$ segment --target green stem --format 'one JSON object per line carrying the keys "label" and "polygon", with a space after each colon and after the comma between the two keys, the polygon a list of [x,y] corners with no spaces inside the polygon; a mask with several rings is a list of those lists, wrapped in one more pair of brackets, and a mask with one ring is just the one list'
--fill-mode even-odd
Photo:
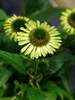
{"label": "green stem", "polygon": [[35,71],[34,69],[35,75],[36,76],[37,75],[38,65],[38,60],[36,58],[34,61],[34,65]]}

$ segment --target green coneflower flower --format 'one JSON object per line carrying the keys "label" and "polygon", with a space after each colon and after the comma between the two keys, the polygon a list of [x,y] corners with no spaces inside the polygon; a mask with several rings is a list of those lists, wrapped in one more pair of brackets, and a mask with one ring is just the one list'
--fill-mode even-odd
{"label": "green coneflower flower", "polygon": [[9,36],[10,39],[12,39],[16,40],[16,37],[15,39],[17,32],[18,32],[22,31],[20,29],[20,27],[24,27],[25,29],[25,23],[30,19],[26,17],[13,15],[13,16],[9,18],[5,21],[4,28],[6,35]]}
{"label": "green coneflower flower", "polygon": [[66,11],[62,12],[62,14],[60,18],[60,21],[62,22],[60,22],[62,27],[66,33],[67,32],[69,34],[75,34],[75,9],[67,9]]}
{"label": "green coneflower flower", "polygon": [[60,34],[53,25],[52,27],[47,24],[47,22],[41,23],[38,21],[37,22],[33,21],[30,21],[27,23],[26,24],[27,29],[26,29],[22,27],[21,28],[22,31],[25,31],[23,32],[19,32],[16,34],[18,34],[17,36],[18,44],[24,47],[21,49],[21,53],[24,53],[24,55],[30,55],[30,57],[34,59],[34,58],[38,58],[44,56],[44,57],[48,54],[54,54],[54,53],[56,50],[57,49],[60,47],[61,43],[61,37],[59,36]]}

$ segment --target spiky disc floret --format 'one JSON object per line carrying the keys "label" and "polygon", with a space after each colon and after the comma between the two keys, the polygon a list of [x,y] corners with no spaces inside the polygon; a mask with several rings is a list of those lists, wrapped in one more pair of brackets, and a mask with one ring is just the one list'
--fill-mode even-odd
{"label": "spiky disc floret", "polygon": [[18,34],[17,36],[18,44],[22,46],[23,48],[21,49],[21,53],[24,53],[24,55],[30,55],[30,57],[34,59],[34,58],[38,58],[44,56],[44,57],[48,54],[54,54],[54,53],[56,50],[57,49],[60,47],[61,43],[61,37],[59,36],[60,34],[54,26],[51,27],[51,26],[47,24],[47,22],[40,23],[39,21],[35,22],[36,21],[30,21],[27,23],[26,24],[27,29],[26,29],[22,27],[21,26],[21,30],[24,32],[20,32],[16,33]]}
{"label": "spiky disc floret", "polygon": [[16,39],[16,37],[15,39],[17,32],[18,32],[22,31],[20,29],[20,27],[24,27],[25,29],[25,23],[30,19],[26,17],[13,15],[13,16],[7,19],[4,24],[4,30],[7,36],[11,39],[17,40]]}
{"label": "spiky disc floret", "polygon": [[66,11],[62,12],[60,19],[60,23],[64,31],[69,35],[75,35],[75,8],[71,9],[66,9]]}

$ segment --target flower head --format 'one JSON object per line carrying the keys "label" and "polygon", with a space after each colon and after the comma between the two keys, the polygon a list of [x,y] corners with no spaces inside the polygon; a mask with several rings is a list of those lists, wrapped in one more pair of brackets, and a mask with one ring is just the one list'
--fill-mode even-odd
{"label": "flower head", "polygon": [[10,39],[12,39],[16,40],[16,37],[15,39],[17,32],[18,32],[22,31],[20,29],[20,27],[24,27],[25,29],[25,23],[30,19],[26,18],[27,17],[13,15],[13,16],[9,18],[5,21],[4,28],[6,35],[9,36]]}
{"label": "flower head", "polygon": [[24,55],[30,55],[30,57],[34,59],[34,58],[38,58],[44,56],[44,57],[48,54],[54,54],[54,53],[56,50],[57,49],[60,47],[61,43],[61,37],[59,36],[60,34],[53,25],[52,27],[47,24],[47,22],[41,23],[38,21],[37,22],[33,21],[28,21],[30,22],[26,23],[26,27],[27,27],[26,29],[22,27],[21,26],[21,30],[24,32],[20,32],[16,33],[18,34],[17,36],[18,44],[22,46],[23,48],[21,49],[21,53],[24,53]]}
{"label": "flower head", "polygon": [[62,22],[60,22],[62,27],[66,33],[67,32],[69,34],[75,34],[75,9],[67,9],[66,11],[62,12],[62,14],[60,18],[60,21]]}

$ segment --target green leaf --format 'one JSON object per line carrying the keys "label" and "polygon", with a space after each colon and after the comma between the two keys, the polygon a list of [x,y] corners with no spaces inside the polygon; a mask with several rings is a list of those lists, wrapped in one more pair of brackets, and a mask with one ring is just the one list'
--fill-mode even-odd
{"label": "green leaf", "polygon": [[39,89],[35,87],[29,87],[27,91],[27,94],[29,95],[27,95],[29,99],[30,100],[45,100],[46,97],[45,96],[43,92]]}
{"label": "green leaf", "polygon": [[5,68],[4,67],[0,67],[0,87],[4,85],[8,80],[12,73],[13,72],[11,72]]}
{"label": "green leaf", "polygon": [[63,100],[65,96],[67,98],[69,99],[67,100],[74,100],[71,94],[59,86],[58,86],[54,83],[50,81],[48,83],[47,81],[44,85],[44,88],[48,90],[48,92],[56,94],[57,96],[61,97],[61,100]]}
{"label": "green leaf", "polygon": [[1,97],[0,100],[11,100],[11,97]]}
{"label": "green leaf", "polygon": [[45,92],[46,98],[45,100],[56,100],[56,94],[55,94],[51,92]]}
{"label": "green leaf", "polygon": [[19,52],[19,50],[17,45],[18,44],[13,41],[8,38],[10,37],[7,37],[4,33],[0,33],[0,49],[4,51],[13,52],[13,53],[18,52]]}
{"label": "green leaf", "polygon": [[24,8],[24,11],[22,11],[26,14],[24,15],[30,15],[38,10],[42,9],[43,7],[48,6],[48,1],[49,0],[45,1],[47,0],[40,0],[42,1],[38,0],[37,0],[37,4],[35,0],[31,0],[31,3],[30,0],[24,0],[24,6],[23,4]]}
{"label": "green leaf", "polygon": [[46,21],[50,23],[51,21],[52,23],[52,20],[55,20],[53,19],[57,17],[58,19],[59,15],[60,17],[61,11],[65,10],[62,8],[53,8],[49,6],[48,6],[46,7],[45,7],[42,9],[32,14],[30,17],[35,20]]}
{"label": "green leaf", "polygon": [[1,9],[0,10],[0,20],[5,20],[7,17],[6,13]]}
{"label": "green leaf", "polygon": [[64,68],[60,71],[59,76],[60,76],[62,80],[62,84],[63,84],[65,89],[69,92],[72,93],[72,63],[73,62],[69,61],[63,64],[65,65],[61,66]]}
{"label": "green leaf", "polygon": [[67,51],[63,52],[58,54],[59,55],[55,55],[53,56],[48,58],[48,62],[50,67],[50,69],[49,69],[51,74],[57,73],[56,72],[61,70],[61,68],[63,68],[64,63],[69,62],[71,63],[73,59],[73,55],[71,54]]}
{"label": "green leaf", "polygon": [[4,85],[0,87],[0,97],[2,97],[4,95],[5,91],[7,88],[7,84],[4,84]]}
{"label": "green leaf", "polygon": [[12,65],[15,69],[21,73],[25,73],[25,65],[23,64],[23,60],[21,56],[18,54],[11,53],[4,51],[0,50],[0,58],[3,58],[1,59],[6,60],[4,61]]}
{"label": "green leaf", "polygon": [[71,94],[72,94],[72,84],[71,75],[72,63],[74,59],[75,59],[73,55],[69,53],[71,52],[68,51],[67,51],[60,53],[60,54],[55,56],[55,55],[52,57],[48,59],[50,67],[50,71],[51,73],[56,75],[62,79],[62,83],[61,83],[64,87],[66,90],[67,91]]}

